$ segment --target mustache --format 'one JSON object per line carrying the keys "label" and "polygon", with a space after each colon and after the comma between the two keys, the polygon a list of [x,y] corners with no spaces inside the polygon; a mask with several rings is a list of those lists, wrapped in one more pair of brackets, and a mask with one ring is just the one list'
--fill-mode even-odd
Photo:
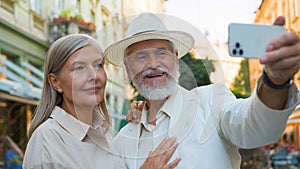
{"label": "mustache", "polygon": [[164,73],[168,75],[169,77],[170,73],[167,71],[169,70],[163,67],[159,67],[157,68],[153,68],[144,70],[141,75],[143,79],[144,78],[147,76],[151,74],[160,74]]}

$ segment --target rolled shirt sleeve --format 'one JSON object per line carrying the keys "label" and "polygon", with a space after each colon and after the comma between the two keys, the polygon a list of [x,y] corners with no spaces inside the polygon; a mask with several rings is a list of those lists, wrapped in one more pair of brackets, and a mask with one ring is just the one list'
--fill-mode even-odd
{"label": "rolled shirt sleeve", "polygon": [[[265,105],[259,98],[257,94],[257,88],[256,86],[255,91],[248,99],[239,99],[235,100],[232,95],[230,91],[228,91],[225,104],[222,111],[220,121],[220,127],[219,129],[225,138],[234,145],[241,148],[253,148],[272,143],[277,142],[284,130],[286,126],[289,117],[295,108],[299,103],[299,92],[294,83],[289,89],[289,97],[284,110],[277,110],[271,109]],[[262,81],[260,77],[257,83],[257,87],[261,85]]]}

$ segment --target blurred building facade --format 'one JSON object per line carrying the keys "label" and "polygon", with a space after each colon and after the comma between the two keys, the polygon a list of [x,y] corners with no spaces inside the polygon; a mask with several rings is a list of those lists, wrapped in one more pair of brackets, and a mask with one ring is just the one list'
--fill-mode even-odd
{"label": "blurred building facade", "polygon": [[[300,37],[300,0],[275,0],[277,1],[269,0],[263,0],[259,8],[256,13],[255,23],[265,24],[269,25],[273,23],[277,16],[284,16],[286,19],[285,27],[288,31],[295,32]],[[300,145],[300,138],[299,140],[300,132],[300,107],[297,107],[291,116],[288,122],[288,126],[287,127],[283,138],[285,143],[286,142],[297,145],[299,151]],[[264,66],[254,59],[249,61],[249,67],[251,76],[250,77],[252,91],[255,85],[255,82],[261,73]],[[300,86],[300,72],[298,72],[294,78],[294,80],[299,89]]]}
{"label": "blurred building facade", "polygon": [[164,13],[164,2],[167,0],[150,0],[152,1],[146,0],[123,0],[122,3],[123,3],[122,7],[123,15],[125,16],[129,16],[136,15],[143,12],[163,13]]}
{"label": "blurred building facade", "polygon": [[[300,2],[297,0],[279,0],[275,1],[269,0],[263,0],[259,8],[256,12],[256,17],[254,23],[267,24],[269,25],[273,23],[278,16],[283,16],[286,18],[286,22],[285,27],[288,30],[286,31],[290,31],[294,32],[300,36]],[[254,88],[256,79],[258,78],[258,76],[262,71],[262,65],[259,64],[257,60],[251,60],[250,67],[251,81],[251,85],[252,89]],[[295,78],[295,80],[298,87],[299,87],[300,81],[300,76],[299,72]]]}
{"label": "blurred building facade", "polygon": [[[47,20],[32,10],[28,1],[1,0],[0,3],[0,128],[1,138],[0,143],[6,135],[10,136],[22,149],[25,147],[27,141],[26,137],[27,127],[29,127],[31,116],[34,109],[37,104],[40,97],[43,78],[43,59],[49,46],[47,41],[48,35]],[[0,155],[0,161],[2,160],[4,152],[3,146],[5,145],[1,144]]]}

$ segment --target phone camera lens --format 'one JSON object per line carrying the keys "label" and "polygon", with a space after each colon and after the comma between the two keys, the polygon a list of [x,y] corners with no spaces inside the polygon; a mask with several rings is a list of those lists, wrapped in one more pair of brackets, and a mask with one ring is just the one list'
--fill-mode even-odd
{"label": "phone camera lens", "polygon": [[239,50],[239,55],[241,55],[242,57],[243,53],[243,50],[241,50],[243,49]]}
{"label": "phone camera lens", "polygon": [[237,42],[235,45],[236,48],[239,48],[240,46],[241,45]]}
{"label": "phone camera lens", "polygon": [[232,50],[233,55],[236,55],[237,54],[237,50],[235,49]]}

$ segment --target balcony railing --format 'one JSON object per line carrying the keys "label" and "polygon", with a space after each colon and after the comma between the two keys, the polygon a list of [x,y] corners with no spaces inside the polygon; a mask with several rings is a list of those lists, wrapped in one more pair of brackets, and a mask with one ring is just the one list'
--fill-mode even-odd
{"label": "balcony railing", "polygon": [[66,18],[54,18],[52,22],[48,25],[50,26],[49,33],[50,34],[49,38],[49,42],[52,43],[56,40],[66,35],[77,33],[82,33],[90,35],[94,37],[95,37],[95,30],[96,28],[94,24],[90,22],[86,22],[82,20],[78,20],[74,19],[67,20]]}

